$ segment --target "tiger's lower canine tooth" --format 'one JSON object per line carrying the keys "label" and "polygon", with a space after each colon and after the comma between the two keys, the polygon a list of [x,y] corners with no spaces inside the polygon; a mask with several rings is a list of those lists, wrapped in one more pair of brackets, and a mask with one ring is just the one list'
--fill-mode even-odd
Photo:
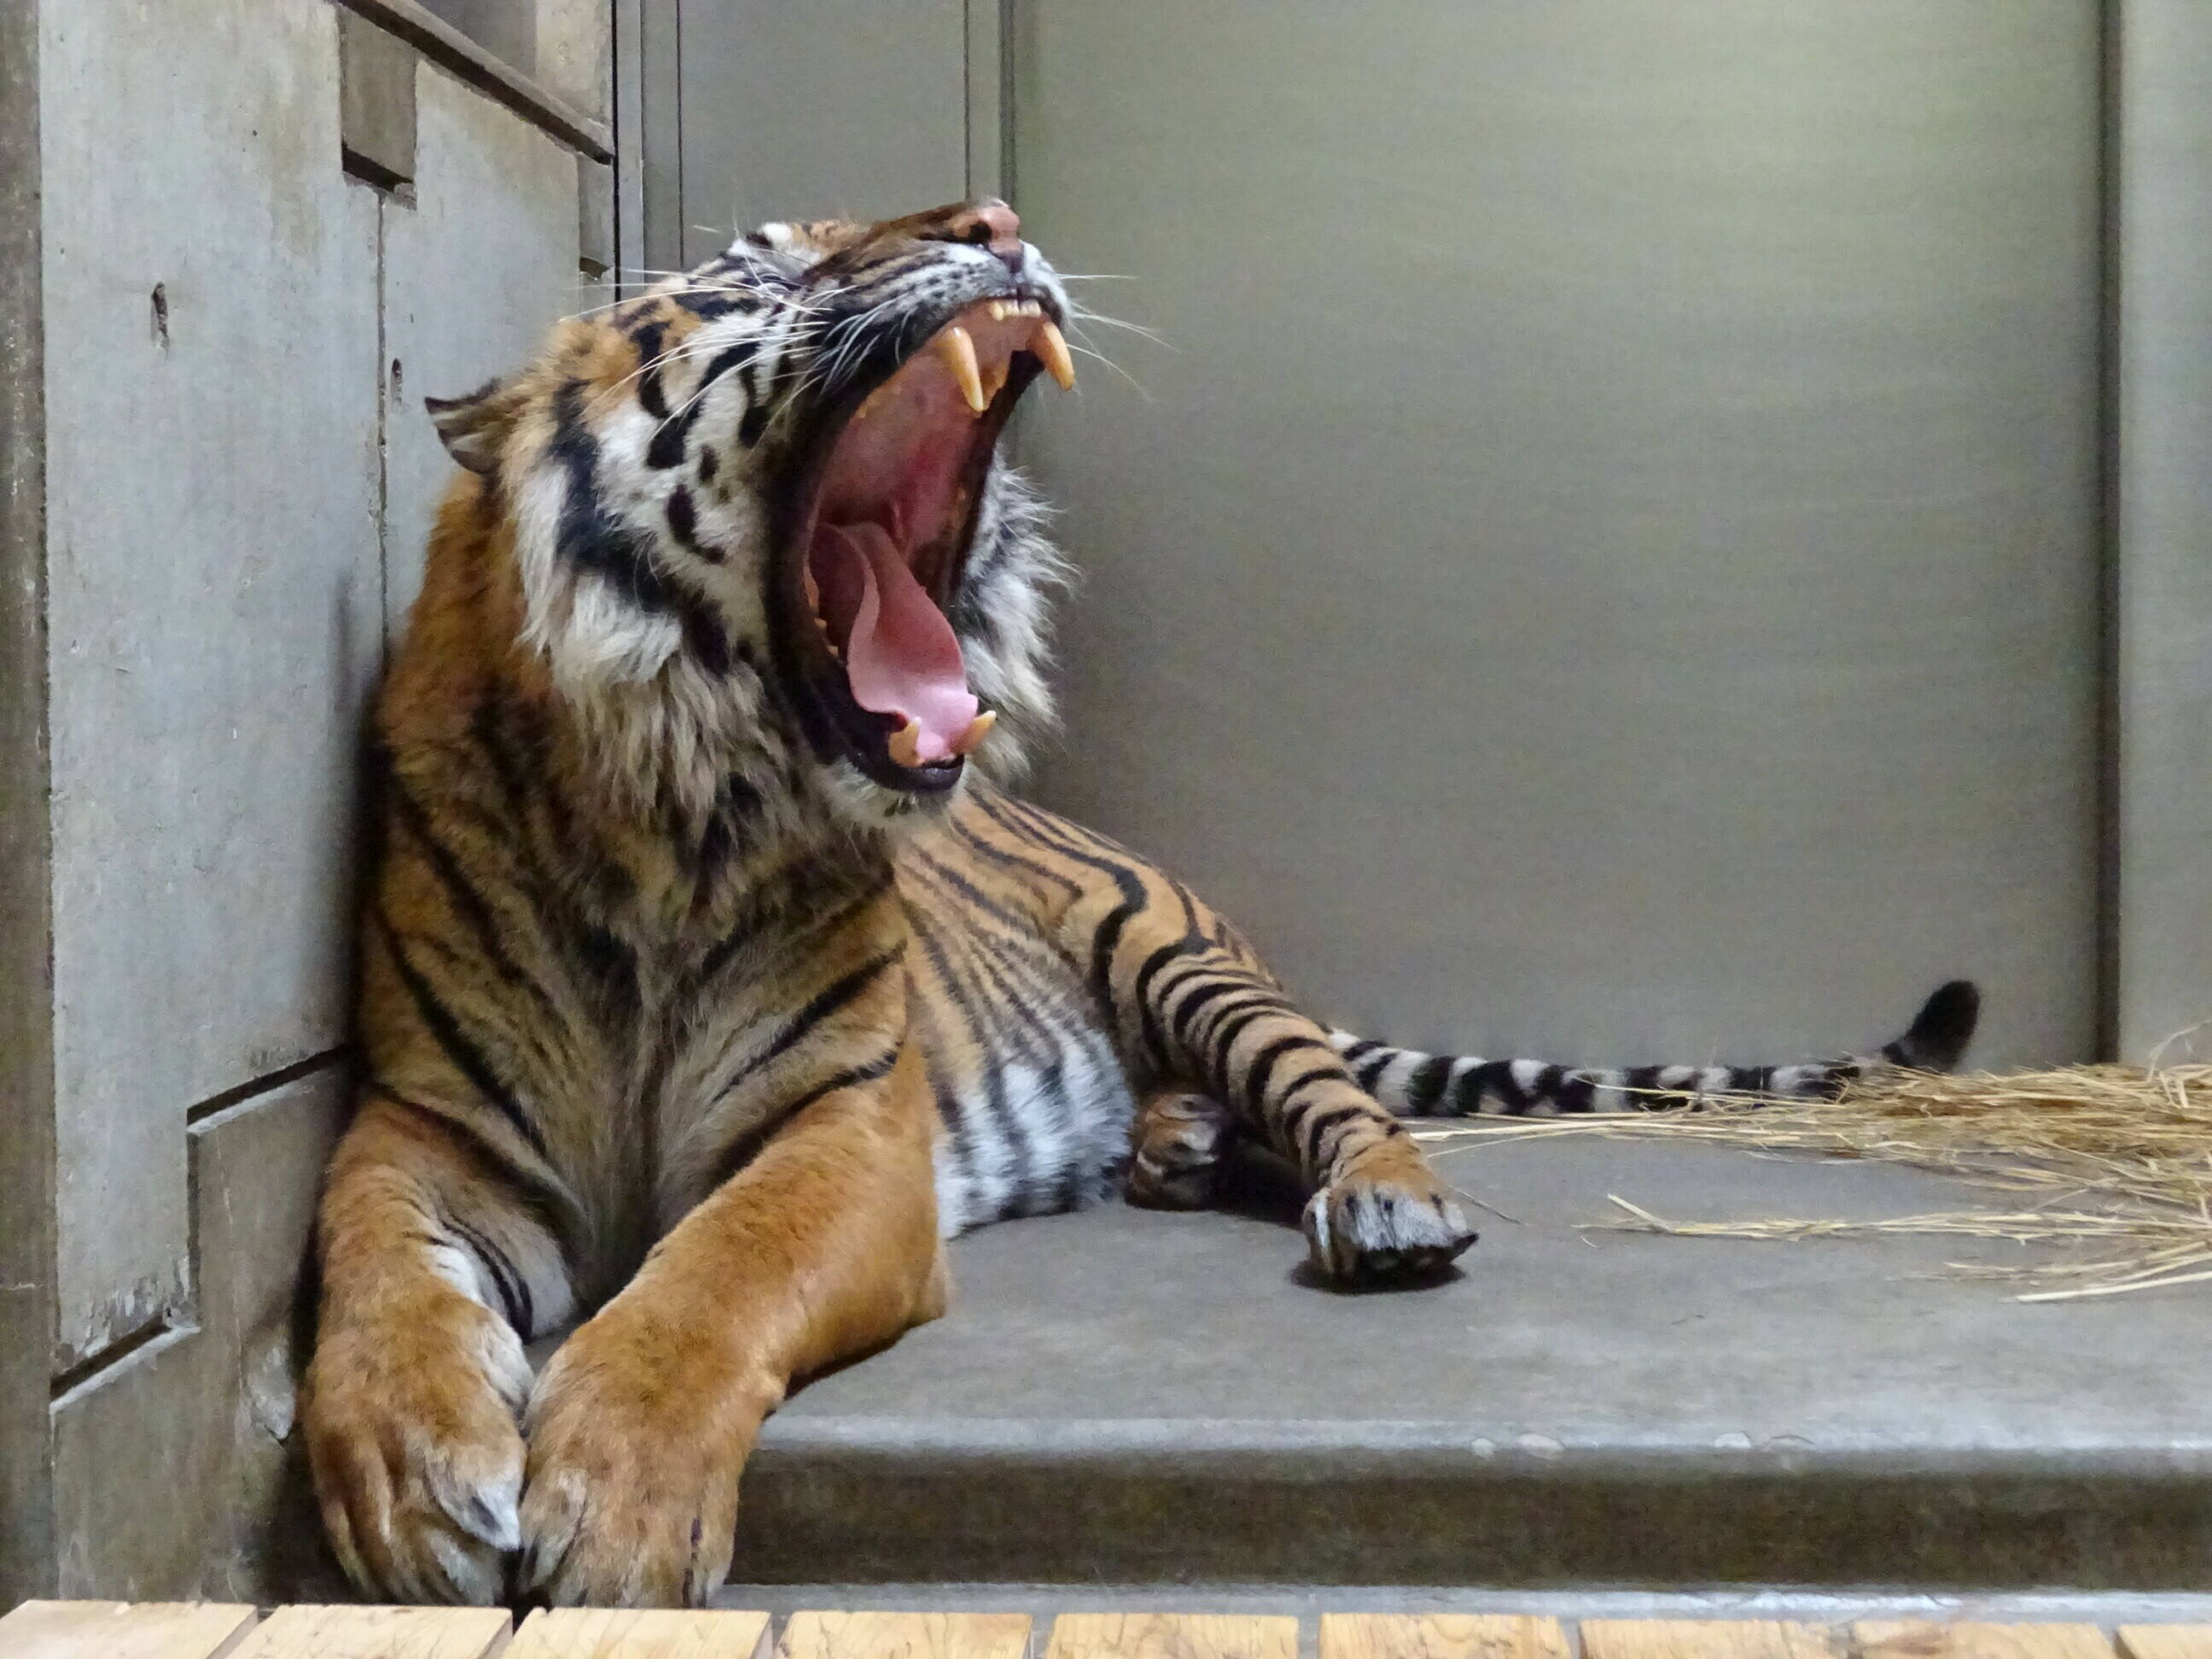
{"label": "tiger's lower canine tooth", "polygon": [[971,337],[965,330],[955,325],[946,328],[936,337],[935,347],[942,353],[967,404],[974,412],[981,413],[988,406],[980,380],[977,360]]}
{"label": "tiger's lower canine tooth", "polygon": [[957,756],[967,755],[977,747],[995,725],[997,715],[995,711],[986,710],[977,714],[966,730],[951,745],[952,753]]}
{"label": "tiger's lower canine tooth", "polygon": [[1031,346],[1052,377],[1063,390],[1072,390],[1076,383],[1075,372],[1065,338],[1051,319],[1040,320],[1032,336]]}
{"label": "tiger's lower canine tooth", "polygon": [[917,768],[922,763],[919,752],[920,722],[918,719],[910,717],[906,725],[890,737],[888,746],[890,757],[896,763],[906,768]]}

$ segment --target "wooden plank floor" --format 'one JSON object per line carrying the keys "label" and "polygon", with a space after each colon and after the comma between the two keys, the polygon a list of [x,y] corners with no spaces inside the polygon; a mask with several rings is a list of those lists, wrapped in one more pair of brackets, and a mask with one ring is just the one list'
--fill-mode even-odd
{"label": "wooden plank floor", "polygon": [[[508,1614],[496,1610],[292,1606],[267,1613],[235,1605],[31,1601],[0,1619],[0,1656],[7,1659],[1300,1659],[1300,1621],[1285,1617],[1066,1613],[1047,1624],[1021,1613],[800,1612],[791,1615],[777,1639],[765,1613],[534,1612],[516,1630]],[[1328,1614],[1317,1620],[1317,1659],[2212,1659],[2212,1626],[2129,1626],[2109,1634],[2094,1626],[1871,1621],[1833,1628],[1795,1623],[1593,1620],[1575,1626],[1544,1617]]]}

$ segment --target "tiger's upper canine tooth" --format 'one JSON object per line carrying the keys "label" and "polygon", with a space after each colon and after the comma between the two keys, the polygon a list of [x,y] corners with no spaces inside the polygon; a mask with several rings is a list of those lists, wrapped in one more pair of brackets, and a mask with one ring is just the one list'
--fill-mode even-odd
{"label": "tiger's upper canine tooth", "polygon": [[1031,347],[1058,385],[1064,390],[1072,390],[1076,383],[1075,372],[1066,341],[1051,319],[1040,320],[1032,336]]}
{"label": "tiger's upper canine tooth", "polygon": [[995,711],[985,710],[977,714],[963,734],[951,744],[951,751],[956,757],[967,755],[977,747],[994,726],[998,717]]}
{"label": "tiger's upper canine tooth", "polygon": [[945,329],[937,337],[935,346],[942,353],[970,410],[980,414],[988,406],[980,380],[977,360],[971,337],[964,329],[954,325]]}
{"label": "tiger's upper canine tooth", "polygon": [[918,718],[910,717],[905,726],[890,738],[888,746],[890,757],[896,764],[908,768],[918,768],[921,763],[919,750],[921,724]]}

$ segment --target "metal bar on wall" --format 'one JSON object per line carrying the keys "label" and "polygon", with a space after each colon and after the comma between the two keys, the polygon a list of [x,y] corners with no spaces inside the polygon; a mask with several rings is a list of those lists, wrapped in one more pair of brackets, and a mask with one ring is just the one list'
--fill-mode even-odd
{"label": "metal bar on wall", "polygon": [[637,125],[635,130],[640,182],[640,265],[650,270],[673,271],[684,265],[684,165],[682,100],[683,0],[637,0]]}
{"label": "metal bar on wall", "polygon": [[644,121],[643,38],[646,0],[614,0],[612,40],[613,109],[616,188],[613,283],[617,295],[631,293],[640,285],[638,274],[644,263],[644,151],[641,138]]}

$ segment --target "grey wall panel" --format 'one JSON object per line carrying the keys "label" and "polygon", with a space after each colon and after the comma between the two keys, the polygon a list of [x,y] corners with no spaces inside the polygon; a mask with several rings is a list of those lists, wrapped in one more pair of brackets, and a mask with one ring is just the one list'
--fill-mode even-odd
{"label": "grey wall panel", "polygon": [[398,627],[420,585],[424,549],[438,503],[454,470],[422,406],[423,396],[453,397],[524,365],[555,319],[606,301],[604,291],[581,284],[577,265],[577,168],[574,155],[538,130],[427,64],[417,68],[417,169],[414,206],[386,207],[384,249],[386,422],[386,602],[391,626]]}
{"label": "grey wall panel", "polygon": [[[2212,1018],[2212,9],[2191,0],[2130,0],[2121,8],[2119,443],[2120,1057],[2137,1060],[2174,1034]],[[2212,1058],[2212,1029],[2196,1031],[2168,1057]]]}
{"label": "grey wall panel", "polygon": [[2098,330],[2098,7],[2086,0],[1480,3],[1018,0],[1012,66],[1017,202],[1033,235],[1068,270],[1138,278],[1079,285],[1087,301],[1160,329],[1172,351],[1093,327],[1144,392],[1086,360],[1080,398],[1045,402],[1026,437],[1086,576],[1067,629],[1068,750],[1041,778],[1044,796],[1168,860],[1243,921],[1320,1007],[1401,1040],[1622,1058],[1824,1049],[1884,1034],[1941,975],[1972,972],[1989,983],[1987,1059],[2078,1059],[2093,1042]]}
{"label": "grey wall panel", "polygon": [[295,1285],[310,1236],[319,1176],[343,1123],[347,1078],[334,1066],[214,1114],[192,1127],[190,1142],[191,1186],[204,1275],[194,1325],[163,1334],[54,1402],[61,1595],[67,1597],[278,1601],[344,1592],[337,1585],[304,1586],[323,1561],[319,1528],[306,1490],[303,1445],[292,1432],[296,1415]]}
{"label": "grey wall panel", "polygon": [[212,0],[182,9],[76,0],[42,9],[58,1106],[59,1343],[66,1364],[174,1309],[186,1290],[185,1110],[192,1103],[340,1042],[348,1019],[350,856],[359,711],[381,635],[376,526],[374,198],[338,171],[335,10],[319,0]]}
{"label": "grey wall panel", "polygon": [[962,198],[967,174],[966,18],[963,0],[811,0],[802,7],[761,0],[688,0],[682,7],[682,192],[685,259],[696,262],[726,245],[735,229],[776,217],[884,217]]}
{"label": "grey wall panel", "polygon": [[611,66],[614,6],[613,0],[536,0],[534,79],[584,113],[604,122],[611,116]]}

